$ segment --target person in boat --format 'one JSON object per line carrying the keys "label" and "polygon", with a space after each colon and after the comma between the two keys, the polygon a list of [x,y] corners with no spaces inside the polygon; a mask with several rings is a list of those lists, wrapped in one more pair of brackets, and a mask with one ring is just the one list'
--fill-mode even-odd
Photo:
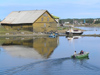
{"label": "person in boat", "polygon": [[84,51],[82,50],[81,49],[80,54],[84,54]]}
{"label": "person in boat", "polygon": [[53,36],[55,36],[55,33],[53,33]]}
{"label": "person in boat", "polygon": [[76,55],[76,51],[75,50],[74,55]]}
{"label": "person in boat", "polygon": [[73,57],[74,58],[75,58],[76,52],[75,50]]}
{"label": "person in boat", "polygon": [[55,33],[52,34],[55,36]]}

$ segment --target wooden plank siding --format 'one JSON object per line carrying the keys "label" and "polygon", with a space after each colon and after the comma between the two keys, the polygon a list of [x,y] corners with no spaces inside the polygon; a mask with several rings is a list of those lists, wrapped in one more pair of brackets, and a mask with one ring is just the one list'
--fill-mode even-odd
{"label": "wooden plank siding", "polygon": [[55,20],[51,17],[52,16],[48,14],[50,13],[46,12],[44,14],[39,17],[41,18],[38,18],[35,22],[34,24],[33,22],[33,31],[36,32],[48,32],[53,31],[53,32],[57,31],[57,24]]}
{"label": "wooden plank siding", "polygon": [[12,29],[17,30],[24,30],[33,31],[33,27],[32,24],[14,24],[10,25],[12,24],[9,24],[5,25],[7,24],[2,24],[2,26],[8,30]]}

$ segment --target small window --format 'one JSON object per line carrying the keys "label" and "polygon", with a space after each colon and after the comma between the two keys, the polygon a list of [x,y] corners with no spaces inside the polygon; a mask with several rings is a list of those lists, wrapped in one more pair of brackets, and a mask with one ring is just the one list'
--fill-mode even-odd
{"label": "small window", "polygon": [[48,16],[45,12],[43,15],[44,16]]}
{"label": "small window", "polygon": [[46,27],[46,23],[44,23],[44,27]]}
{"label": "small window", "polygon": [[49,21],[49,18],[47,18],[47,21]]}
{"label": "small window", "polygon": [[41,18],[41,21],[43,21],[43,18]]}

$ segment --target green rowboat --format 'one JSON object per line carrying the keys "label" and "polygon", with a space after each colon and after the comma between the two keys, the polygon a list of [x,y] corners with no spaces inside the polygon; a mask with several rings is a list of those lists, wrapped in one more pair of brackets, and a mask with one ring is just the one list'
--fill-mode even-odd
{"label": "green rowboat", "polygon": [[80,54],[72,55],[71,58],[78,58],[79,59],[88,57],[89,53],[88,52],[84,52],[84,54]]}

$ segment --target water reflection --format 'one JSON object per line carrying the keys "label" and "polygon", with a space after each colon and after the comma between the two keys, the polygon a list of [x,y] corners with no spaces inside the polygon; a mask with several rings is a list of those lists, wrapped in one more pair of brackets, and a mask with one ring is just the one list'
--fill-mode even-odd
{"label": "water reflection", "polygon": [[82,65],[90,58],[88,57],[84,58],[78,59],[73,59],[73,61],[75,65],[79,62],[80,65]]}
{"label": "water reflection", "polygon": [[73,36],[69,37],[65,37],[69,40],[68,41],[72,42],[73,40],[81,38],[81,36]]}
{"label": "water reflection", "polygon": [[[6,38],[6,41],[5,38],[1,38],[0,40],[0,44],[2,45],[6,52],[5,51],[4,53],[2,48],[0,56],[2,60],[0,63],[0,75],[51,75],[49,74],[58,75],[81,75],[100,75],[100,60],[98,60],[100,55],[99,52],[100,52],[99,48],[100,49],[99,45],[100,45],[99,41],[100,39],[99,37],[85,37],[76,39],[72,39],[75,41],[69,45],[69,41],[64,37],[60,37],[58,38],[23,38]],[[70,57],[74,52],[74,47],[77,52],[78,52],[82,49],[88,51],[86,52],[90,52],[89,59],[71,59]],[[53,59],[42,60],[38,60],[34,61],[34,59],[30,59],[28,58],[33,58],[37,59],[37,57],[40,58],[47,58],[49,57]],[[46,52],[48,56],[45,56],[45,54]],[[19,56],[20,58],[17,57]],[[59,47],[58,45],[59,43]],[[57,42],[58,41],[60,42]],[[9,49],[11,50],[8,50]],[[15,53],[17,54],[14,54]],[[36,55],[38,56],[35,56]],[[16,57],[18,58],[15,58]],[[26,59],[27,58],[29,59]]]}
{"label": "water reflection", "polygon": [[49,38],[45,37],[47,38],[32,38],[27,40],[24,38],[12,38],[6,39],[6,42],[4,38],[4,40],[1,45],[2,45],[2,46],[11,56],[18,57],[31,58],[40,59],[49,58],[52,53],[57,46],[58,46],[59,42],[58,43],[59,39],[60,38]]}

